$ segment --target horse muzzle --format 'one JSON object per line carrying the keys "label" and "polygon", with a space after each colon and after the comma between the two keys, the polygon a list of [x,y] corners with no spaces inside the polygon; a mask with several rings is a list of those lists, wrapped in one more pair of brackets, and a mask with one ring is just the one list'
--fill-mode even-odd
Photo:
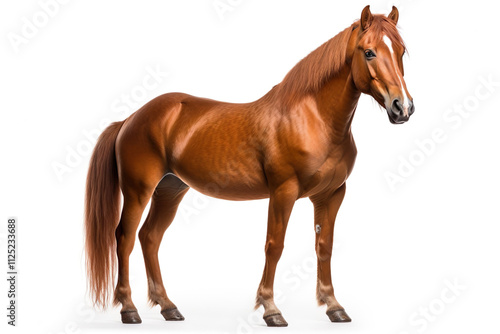
{"label": "horse muzzle", "polygon": [[396,98],[392,102],[390,107],[386,108],[389,119],[392,124],[402,124],[408,121],[410,117],[414,112],[415,110],[414,102],[410,100],[408,105],[403,105],[400,100]]}

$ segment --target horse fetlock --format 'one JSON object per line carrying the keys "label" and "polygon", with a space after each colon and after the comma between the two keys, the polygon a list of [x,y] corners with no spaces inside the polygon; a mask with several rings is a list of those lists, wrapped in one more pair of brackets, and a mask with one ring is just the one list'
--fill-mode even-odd
{"label": "horse fetlock", "polygon": [[341,308],[340,304],[337,301],[334,295],[334,293],[333,286],[329,285],[331,286],[324,285],[320,282],[318,282],[317,285],[317,298],[318,302],[320,305],[327,304],[329,309],[334,308]]}

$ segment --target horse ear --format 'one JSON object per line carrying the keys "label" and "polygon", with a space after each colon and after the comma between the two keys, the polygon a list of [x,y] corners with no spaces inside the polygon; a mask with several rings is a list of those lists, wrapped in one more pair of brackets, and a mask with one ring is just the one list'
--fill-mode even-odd
{"label": "horse ear", "polygon": [[388,16],[388,18],[394,22],[396,24],[397,24],[399,17],[399,13],[398,9],[394,6],[392,6],[392,10]]}
{"label": "horse ear", "polygon": [[360,20],[361,24],[361,28],[362,30],[366,30],[371,24],[373,19],[373,16],[370,10],[370,6],[368,4],[363,10],[361,14],[361,18]]}

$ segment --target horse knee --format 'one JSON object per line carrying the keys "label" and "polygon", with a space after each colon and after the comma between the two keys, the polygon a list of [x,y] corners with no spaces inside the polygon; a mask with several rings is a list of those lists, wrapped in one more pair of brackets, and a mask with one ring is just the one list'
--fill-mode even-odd
{"label": "horse knee", "polygon": [[266,242],[265,252],[267,257],[278,258],[280,258],[281,255],[284,247],[284,245],[282,242],[278,242],[274,240],[270,240]]}
{"label": "horse knee", "polygon": [[324,240],[320,240],[317,245],[316,250],[318,260],[322,262],[330,260],[332,256],[332,243]]}

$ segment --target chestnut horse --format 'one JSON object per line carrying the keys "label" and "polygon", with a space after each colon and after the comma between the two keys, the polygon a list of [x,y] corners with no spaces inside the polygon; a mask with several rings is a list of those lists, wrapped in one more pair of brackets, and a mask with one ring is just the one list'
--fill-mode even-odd
{"label": "chestnut horse", "polygon": [[[268,326],[287,326],[286,322],[273,299],[273,285],[276,267],[282,253],[287,225],[295,200],[309,196],[314,206],[314,230],[316,234],[317,270],[317,300],[320,305],[326,304],[328,318],[334,322],[347,322],[351,320],[335,297],[331,277],[331,262],[334,222],[346,190],[346,181],[354,165],[356,149],[351,131],[351,123],[361,92],[372,96],[387,112],[390,122],[397,124],[406,122],[414,110],[412,98],[404,83],[402,57],[406,49],[396,27],[399,14],[395,6],[388,16],[372,15],[368,5],[362,12],[360,19],[312,52],[291,69],[282,82],[257,101],[242,104],[226,103],[179,93],[170,93],[155,98],[125,120],[111,124],[100,136],[90,161],[86,187],[85,214],[87,267],[90,292],[96,305],[105,307],[113,285],[117,261],[118,276],[113,303],[122,305],[121,313],[122,323],[140,323],[141,319],[131,297],[129,278],[129,259],[143,211],[151,199],[151,209],[139,233],[147,274],[150,303],[159,304],[164,320],[184,320],[183,316],[167,295],[162,280],[158,257],[158,251],[163,234],[172,222],[180,202],[190,187],[206,195],[229,200],[249,200],[269,198],[267,238],[265,245],[265,266],[256,299],[256,307],[264,305],[264,319]],[[123,207],[120,214],[120,192],[123,196]]]}

